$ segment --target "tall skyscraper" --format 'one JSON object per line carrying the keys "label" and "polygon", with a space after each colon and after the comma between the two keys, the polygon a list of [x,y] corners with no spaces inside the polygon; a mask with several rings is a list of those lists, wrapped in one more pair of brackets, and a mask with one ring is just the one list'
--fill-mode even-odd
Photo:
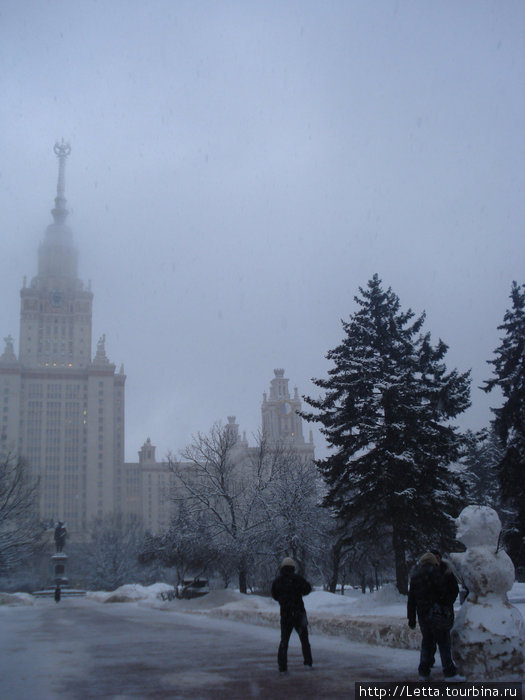
{"label": "tall skyscraper", "polygon": [[[138,462],[124,463],[125,413],[125,375],[122,367],[119,372],[106,356],[104,335],[99,340],[92,358],[92,291],[78,277],[78,256],[71,229],[66,223],[68,213],[65,195],[65,166],[71,148],[62,142],[54,148],[58,161],[58,183],[52,222],[47,228],[38,250],[38,272],[28,286],[24,278],[21,295],[19,354],[15,354],[14,340],[10,335],[5,338],[5,348],[0,357],[0,456],[10,453],[26,460],[30,475],[40,482],[40,516],[45,521],[66,520],[69,533],[74,534],[85,530],[91,519],[115,512],[139,517],[149,530],[159,532],[168,525],[171,513],[169,495],[174,485],[173,475],[166,463],[156,461],[155,447],[148,438],[140,450]],[[291,397],[283,369],[275,369],[268,396],[265,392],[261,408],[263,431],[270,444],[289,446],[306,461],[314,460],[314,446],[311,433],[308,442],[303,438],[300,400],[296,389]],[[230,416],[226,427],[238,437],[238,459],[249,456],[251,449],[245,436],[239,437],[235,417]]]}
{"label": "tall skyscraper", "polygon": [[98,342],[95,356],[91,358],[93,293],[78,277],[78,256],[70,227],[66,224],[65,165],[71,147],[63,143],[55,145],[54,151],[58,158],[58,183],[52,222],[47,228],[38,251],[38,271],[28,287],[25,280],[21,293],[19,356],[15,355],[13,339],[9,335],[5,340],[5,349],[0,358],[0,392],[4,402],[0,436],[2,452],[10,451],[26,460],[31,474],[40,480],[40,509],[42,519],[66,519],[70,531],[74,532],[85,528],[90,519],[122,508],[122,470],[124,459],[124,395],[125,377],[122,367],[118,374],[106,356],[104,335]]}

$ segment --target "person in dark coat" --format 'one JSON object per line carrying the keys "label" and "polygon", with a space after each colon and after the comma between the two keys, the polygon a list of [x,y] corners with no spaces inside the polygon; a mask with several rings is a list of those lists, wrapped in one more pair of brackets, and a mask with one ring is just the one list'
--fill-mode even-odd
{"label": "person in dark coat", "polygon": [[429,679],[435,656],[436,648],[439,647],[443,673],[446,680],[460,680],[451,653],[450,629],[453,623],[453,605],[458,593],[457,581],[447,565],[440,569],[440,563],[434,553],[428,552],[422,556],[416,569],[411,578],[407,606],[408,626],[413,629],[416,625],[416,614],[422,634],[419,670],[420,679]]}
{"label": "person in dark coat", "polygon": [[456,577],[447,562],[443,560],[441,552],[437,548],[430,551],[437,558],[441,581],[441,587],[442,593],[440,602],[447,610],[453,625],[454,617],[454,611],[453,606],[459,594],[459,586]]}
{"label": "person in dark coat", "polygon": [[449,604],[452,610],[452,617],[454,616],[453,609],[453,604],[455,601],[459,591],[460,600],[460,604],[462,604],[468,596],[469,592],[463,581],[461,581],[461,590],[460,588],[456,576],[448,564],[442,558],[441,551],[434,549],[430,552],[435,555],[438,560],[440,571],[444,578],[444,583],[448,591],[447,596],[449,600]]}
{"label": "person in dark coat", "polygon": [[292,559],[287,557],[282,562],[279,574],[272,584],[271,592],[272,596],[280,605],[281,627],[281,638],[278,653],[278,663],[279,671],[287,672],[287,653],[290,636],[294,628],[298,634],[301,644],[304,661],[304,665],[312,667],[312,655],[308,635],[307,617],[302,597],[310,593],[312,588],[309,582],[295,572],[295,563]]}

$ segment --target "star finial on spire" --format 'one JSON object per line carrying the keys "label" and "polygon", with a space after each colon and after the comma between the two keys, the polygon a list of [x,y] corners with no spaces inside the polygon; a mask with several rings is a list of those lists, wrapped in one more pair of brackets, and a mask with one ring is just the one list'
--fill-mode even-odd
{"label": "star finial on spire", "polygon": [[57,142],[54,147],[54,152],[57,156],[59,161],[59,169],[57,187],[57,196],[55,199],[55,207],[52,211],[53,216],[56,224],[60,224],[64,222],[68,214],[68,210],[66,208],[66,203],[67,201],[64,195],[65,189],[65,161],[71,151],[71,146],[62,139],[61,143]]}

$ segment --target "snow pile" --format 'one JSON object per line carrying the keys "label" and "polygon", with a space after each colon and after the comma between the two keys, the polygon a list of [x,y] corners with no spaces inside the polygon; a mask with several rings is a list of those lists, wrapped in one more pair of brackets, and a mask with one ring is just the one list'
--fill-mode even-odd
{"label": "snow pile", "polygon": [[[388,584],[378,591],[366,594],[348,587],[344,596],[320,590],[314,591],[304,599],[311,631],[375,645],[401,649],[419,649],[421,637],[419,629],[413,630],[408,629],[406,614],[406,596],[400,595],[393,584]],[[98,602],[125,602],[165,611],[229,619],[241,622],[279,628],[279,605],[270,598],[256,595],[245,595],[236,590],[228,589],[216,589],[203,596],[191,599],[181,599],[163,600],[160,593],[175,590],[171,585],[158,583],[147,587],[136,584],[123,586],[112,592],[90,592],[86,597]],[[525,613],[525,583],[515,583],[510,594],[512,602]],[[457,602],[456,613],[461,609]]]}
{"label": "snow pile", "polygon": [[[335,595],[324,591],[313,591],[305,600],[310,629],[313,631],[371,644],[408,649],[418,649],[420,640],[418,632],[409,629],[406,622],[406,599],[390,586],[373,594],[366,595],[351,590],[348,596]],[[236,591],[226,589],[213,591],[203,597],[190,600],[174,600],[162,603],[156,602],[154,607],[168,610],[198,614],[275,627],[279,626],[279,605],[270,598],[253,595],[243,595]]]}
{"label": "snow pile", "polygon": [[[421,636],[418,628],[412,631],[408,628],[406,616],[406,597],[400,594],[393,584],[388,584],[378,591],[364,595],[359,591],[349,589],[346,596],[320,591],[314,591],[304,599],[311,631],[371,644],[406,649],[419,649]],[[169,611],[184,612],[274,627],[279,627],[279,605],[270,598],[253,595],[244,595],[229,589],[211,591],[208,595],[190,600],[175,600],[168,602],[155,601],[155,607]],[[525,584],[515,584],[513,591],[514,598],[525,601]]]}
{"label": "snow pile", "polygon": [[237,591],[230,589],[215,589],[205,595],[187,599],[181,599],[175,598],[169,601],[155,601],[154,608],[181,612],[207,614],[211,611],[217,608],[223,607],[243,601],[246,596]]}
{"label": "snow pile", "polygon": [[379,590],[367,595],[359,594],[354,609],[357,612],[361,615],[375,615],[398,616],[401,607],[406,618],[406,613],[407,597],[399,593],[394,583],[390,583],[385,585]]}
{"label": "snow pile", "polygon": [[398,648],[418,649],[420,644],[420,632],[408,629],[406,618],[406,597],[400,594],[393,584],[387,584],[381,589],[370,594],[363,595],[360,591],[351,591],[349,595],[341,596],[319,591],[312,593],[305,601],[308,612],[310,626],[313,630],[334,635],[340,635],[355,641]]}
{"label": "snow pile", "polygon": [[30,594],[20,592],[11,594],[7,593],[0,592],[0,605],[16,606],[23,605],[33,605],[35,601],[34,597]]}
{"label": "snow pile", "polygon": [[327,618],[315,615],[309,615],[309,625],[311,630],[331,635],[343,636],[347,639],[364,643],[403,649],[420,649],[420,633],[416,630],[412,630],[408,627],[406,619],[398,617],[375,616],[371,615],[356,617]]}
{"label": "snow pile", "polygon": [[334,594],[319,590],[314,590],[304,601],[309,611],[321,614],[333,615],[350,614],[355,610],[360,596],[366,597],[361,593],[351,590],[343,596],[339,594]]}
{"label": "snow pile", "polygon": [[158,583],[148,586],[143,586],[139,584],[128,584],[121,586],[112,592],[97,592],[87,593],[87,597],[103,603],[116,603],[146,601],[153,601],[161,597],[162,592],[173,591],[173,586],[165,583]]}

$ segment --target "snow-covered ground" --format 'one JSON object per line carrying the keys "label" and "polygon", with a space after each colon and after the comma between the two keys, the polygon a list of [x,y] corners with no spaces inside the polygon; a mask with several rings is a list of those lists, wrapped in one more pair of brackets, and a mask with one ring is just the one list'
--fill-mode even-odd
{"label": "snow-covered ground", "polygon": [[[245,700],[250,697],[275,699],[282,698],[353,698],[354,682],[416,681],[419,653],[415,650],[386,648],[319,633],[310,634],[315,668],[304,669],[299,639],[295,633],[290,642],[289,672],[285,677],[277,671],[277,651],[280,635],[278,622],[269,627],[202,614],[190,614],[154,608],[147,599],[117,604],[102,604],[91,598],[65,597],[58,606],[50,598],[38,598],[33,605],[0,605],[0,697],[21,700],[63,700],[67,698],[191,698],[195,700]],[[435,679],[443,677],[439,668]]]}
{"label": "snow-covered ground", "polygon": [[[135,695],[140,684],[151,684],[151,672],[132,673],[132,668],[142,668],[144,649],[149,649],[148,663],[158,666],[158,684],[162,691],[167,677],[161,670],[168,667],[170,683],[190,685],[195,698],[212,697],[203,683],[211,683],[218,668],[228,683],[240,682],[238,666],[227,660],[243,656],[248,659],[250,682],[256,682],[270,692],[264,697],[283,697],[281,690],[271,695],[268,684],[280,682],[275,671],[275,651],[279,635],[279,612],[277,604],[268,598],[242,594],[231,589],[213,590],[206,596],[190,600],[163,601],[160,594],[173,589],[170,585],[160,583],[146,587],[136,584],[124,586],[112,592],[89,592],[85,598],[65,598],[57,607],[50,599],[40,599],[24,594],[0,594],[0,644],[5,658],[0,661],[0,677],[12,677],[13,692],[5,697],[53,699],[66,696],[55,684],[64,680],[64,667],[69,669],[66,680],[75,692],[100,686],[120,697],[123,688],[133,687]],[[406,599],[390,586],[385,586],[381,591],[365,594],[349,589],[344,597],[317,590],[305,598],[315,654],[315,684],[331,692],[321,697],[350,697],[348,689],[355,680],[417,680],[419,632],[409,630],[406,620]],[[295,634],[291,644],[292,671],[289,680],[294,689],[303,682],[300,646]],[[508,597],[525,616],[525,584],[516,584]],[[216,651],[213,658],[214,670],[210,670],[209,649],[201,644],[203,640],[224,640],[224,655]],[[124,638],[126,647],[126,667],[121,654]],[[101,634],[106,644],[100,656]],[[443,679],[438,667],[435,680]],[[29,670],[26,658],[34,659]],[[307,692],[303,697],[315,697]]]}
{"label": "snow-covered ground", "polygon": [[[406,619],[406,597],[399,594],[393,585],[389,584],[376,592],[364,594],[357,590],[347,589],[344,596],[316,590],[304,599],[311,631],[376,645],[418,650],[420,642],[419,630],[409,630]],[[225,618],[255,624],[277,626],[279,617],[279,605],[270,598],[254,595],[244,595],[232,589],[213,590],[207,595],[189,600],[163,600],[160,594],[173,590],[172,586],[164,583],[158,583],[153,585],[128,584],[112,592],[88,592],[86,597],[101,603],[131,602],[143,607],[150,607],[164,611]],[[515,583],[508,597],[525,618],[525,583]],[[26,594],[0,594],[0,604],[27,605],[32,603],[32,597]]]}
{"label": "snow-covered ground", "polygon": [[[316,590],[304,599],[311,630],[334,636],[343,636],[352,640],[384,646],[409,649],[418,649],[420,644],[420,634],[418,630],[409,630],[406,618],[406,597],[398,593],[392,583],[375,592],[364,594],[357,590],[347,589],[344,596]],[[244,595],[232,589],[213,590],[207,595],[189,600],[162,601],[161,593],[173,589],[168,584],[159,583],[146,587],[136,584],[123,586],[113,592],[91,592],[87,596],[102,603],[121,602],[135,602],[142,606],[150,606],[161,610],[226,618],[250,623],[275,626],[278,622],[279,612],[278,604],[270,598],[254,595]],[[525,583],[516,583],[508,597],[525,618]]]}

